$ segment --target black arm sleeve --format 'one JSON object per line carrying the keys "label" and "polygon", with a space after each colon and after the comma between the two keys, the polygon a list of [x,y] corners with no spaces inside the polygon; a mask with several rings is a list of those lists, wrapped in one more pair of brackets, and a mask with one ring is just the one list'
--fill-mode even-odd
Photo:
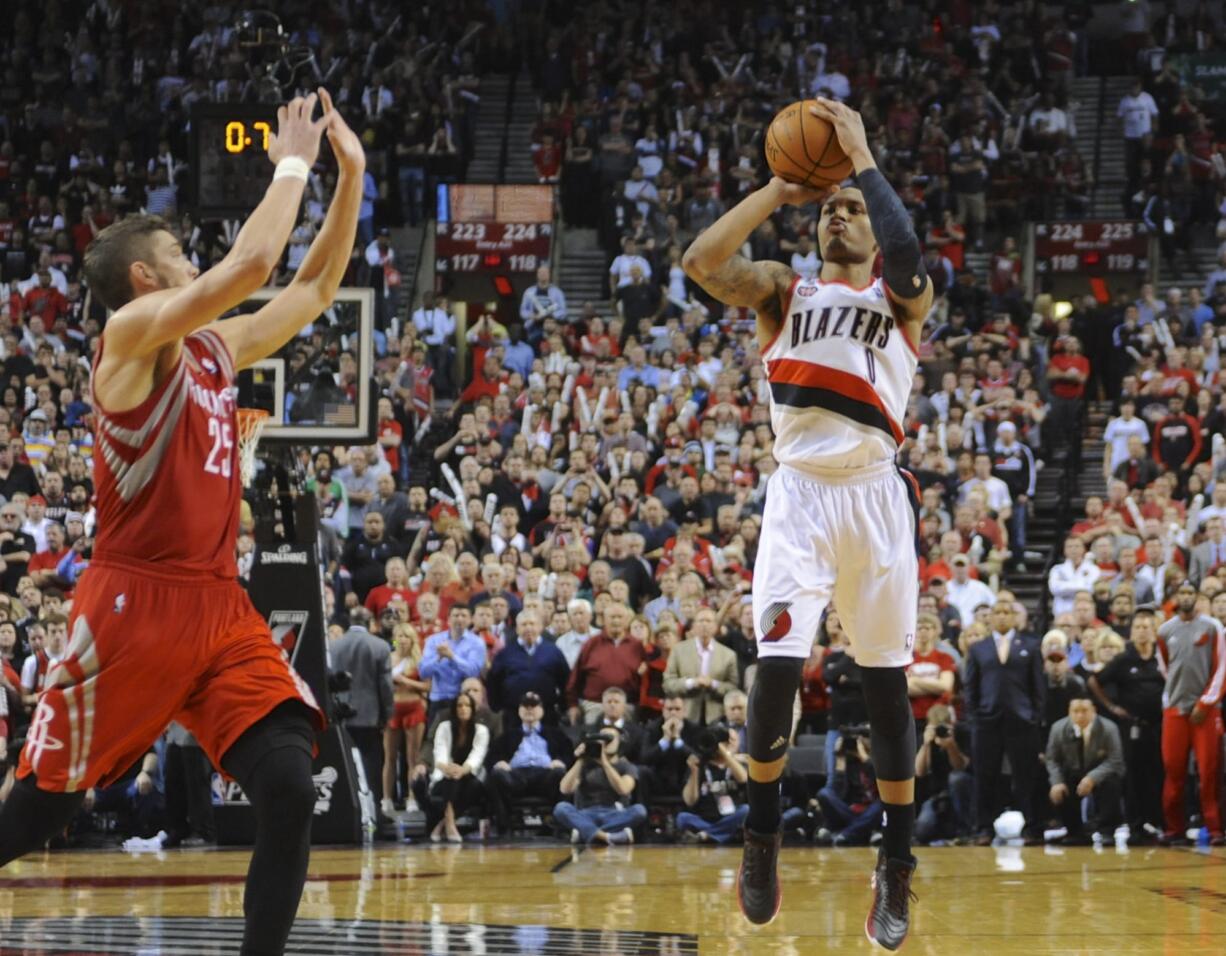
{"label": "black arm sleeve", "polygon": [[892,294],[899,298],[911,299],[920,295],[927,286],[927,278],[919,243],[909,214],[897,195],[878,169],[872,167],[857,175],[856,181],[864,197],[873,233],[883,255],[883,275]]}

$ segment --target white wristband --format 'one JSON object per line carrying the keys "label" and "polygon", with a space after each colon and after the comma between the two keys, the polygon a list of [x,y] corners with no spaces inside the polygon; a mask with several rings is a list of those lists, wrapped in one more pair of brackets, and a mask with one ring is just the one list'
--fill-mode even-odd
{"label": "white wristband", "polygon": [[285,178],[294,178],[303,182],[307,181],[310,167],[302,158],[294,156],[288,156],[279,161],[274,171],[273,182]]}

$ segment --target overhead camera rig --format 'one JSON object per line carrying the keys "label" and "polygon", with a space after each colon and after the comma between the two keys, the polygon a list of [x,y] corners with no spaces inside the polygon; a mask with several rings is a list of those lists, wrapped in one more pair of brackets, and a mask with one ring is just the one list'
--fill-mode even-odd
{"label": "overhead camera rig", "polygon": [[238,47],[246,55],[249,81],[245,99],[265,103],[281,103],[298,82],[313,86],[325,84],[341,63],[334,62],[325,75],[320,69],[313,50],[309,46],[292,43],[278,16],[269,10],[249,10],[240,14],[234,25]]}

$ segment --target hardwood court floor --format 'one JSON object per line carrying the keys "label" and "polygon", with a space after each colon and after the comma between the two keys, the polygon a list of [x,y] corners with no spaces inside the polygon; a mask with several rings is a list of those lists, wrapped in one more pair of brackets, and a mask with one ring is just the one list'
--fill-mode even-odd
{"label": "hardwood court floor", "polygon": [[[563,846],[378,846],[370,850],[317,850],[289,951],[296,954],[453,954],[539,956],[772,956],[869,952],[862,929],[868,901],[867,877],[874,850],[785,849],[781,862],[786,894],[780,918],[764,929],[751,929],[736,909],[733,886],[740,850],[654,846],[573,851]],[[945,848],[922,850],[912,934],[903,952],[939,956],[1018,954],[1221,954],[1226,952],[1226,855],[1223,851]],[[0,873],[0,955],[117,953],[159,956],[236,953],[241,927],[244,852],[189,851],[137,856],[108,852],[54,854],[20,861]]]}

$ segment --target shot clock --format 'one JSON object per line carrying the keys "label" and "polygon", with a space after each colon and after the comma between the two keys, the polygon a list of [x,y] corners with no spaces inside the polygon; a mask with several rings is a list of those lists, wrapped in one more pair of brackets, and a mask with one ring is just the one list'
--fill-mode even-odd
{"label": "shot clock", "polygon": [[272,132],[270,124],[262,120],[252,121],[250,131],[247,124],[239,120],[233,120],[226,123],[224,134],[225,151],[237,154],[254,147],[260,148],[265,152],[269,150],[270,138]]}
{"label": "shot clock", "polygon": [[276,104],[237,104],[197,103],[192,110],[190,139],[196,216],[200,219],[237,218],[247,216],[261,200],[270,183],[274,168],[267,155],[270,140],[276,129]]}

